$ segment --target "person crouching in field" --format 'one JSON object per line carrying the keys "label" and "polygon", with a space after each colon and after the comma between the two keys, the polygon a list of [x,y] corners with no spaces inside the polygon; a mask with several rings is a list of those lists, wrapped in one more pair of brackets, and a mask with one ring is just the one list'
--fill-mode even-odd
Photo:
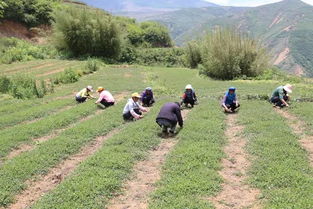
{"label": "person crouching in field", "polygon": [[282,108],[285,107],[289,107],[289,104],[287,103],[290,99],[289,95],[288,94],[292,93],[292,85],[288,84],[284,86],[280,86],[275,89],[270,100],[274,107]]}
{"label": "person crouching in field", "polygon": [[99,97],[97,101],[96,100],[95,104],[100,104],[104,106],[104,108],[106,108],[114,105],[115,103],[115,102],[114,98],[110,92],[106,90],[102,87],[98,87],[97,92],[99,93]]}
{"label": "person crouching in field", "polygon": [[183,95],[181,104],[185,104],[185,105],[187,108],[190,103],[191,107],[192,109],[195,104],[197,100],[197,98],[194,90],[192,86],[193,85],[188,84],[185,88],[185,91]]}
{"label": "person crouching in field", "polygon": [[223,107],[225,112],[230,113],[232,113],[236,111],[240,106],[240,105],[237,98],[236,92],[236,88],[234,87],[230,87],[228,91],[224,96],[222,102],[222,107]]}
{"label": "person crouching in field", "polygon": [[87,87],[83,89],[79,92],[76,95],[76,101],[79,103],[83,103],[88,99],[92,99],[96,98],[94,97],[90,94],[94,91],[93,90],[92,86],[87,86]]}
{"label": "person crouching in field", "polygon": [[163,106],[160,111],[156,119],[156,122],[162,129],[163,134],[167,134],[174,135],[177,124],[177,122],[182,129],[183,127],[183,119],[181,113],[181,105],[178,101],[177,103],[168,103]]}
{"label": "person crouching in field", "polygon": [[141,97],[141,101],[144,107],[148,107],[152,106],[155,102],[153,92],[151,87],[147,87],[145,90],[145,91],[142,92]]}
{"label": "person crouching in field", "polygon": [[143,116],[142,112],[147,112],[147,109],[143,107],[139,104],[139,101],[141,97],[138,93],[133,93],[132,96],[132,98],[128,100],[128,101],[124,108],[123,112],[123,116],[124,120],[129,121],[134,120],[134,119],[138,120],[143,118]]}

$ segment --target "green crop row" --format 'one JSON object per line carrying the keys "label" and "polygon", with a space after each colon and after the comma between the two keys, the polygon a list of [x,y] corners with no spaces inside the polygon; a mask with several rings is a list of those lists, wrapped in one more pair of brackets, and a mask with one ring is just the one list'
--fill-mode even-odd
{"label": "green crop row", "polygon": [[147,152],[157,145],[162,140],[157,136],[160,130],[155,122],[155,116],[160,106],[161,101],[153,108],[145,118],[134,123],[129,124],[117,134],[108,140],[100,150],[93,156],[82,163],[71,177],[68,178],[63,182],[54,190],[47,195],[31,208],[46,208],[44,209],[54,208],[57,204],[59,208],[75,209],[82,208],[103,208],[111,197],[118,192],[120,192],[122,184],[127,178],[131,172],[133,167],[136,162],[143,159],[147,156]]}
{"label": "green crop row", "polygon": [[0,169],[0,206],[6,206],[13,201],[15,195],[26,187],[25,181],[33,178],[38,175],[43,174],[49,171],[48,170],[73,154],[78,152],[82,146],[95,139],[95,137],[104,135],[113,129],[121,126],[123,122],[120,111],[122,104],[116,106],[103,111],[102,113],[89,120],[84,121],[73,127],[63,132],[58,136],[53,139],[40,144],[37,148],[31,151],[23,153],[12,160],[6,161]]}
{"label": "green crop row", "polygon": [[264,102],[251,101],[243,104],[245,108],[241,108],[240,117],[240,121],[245,127],[245,134],[249,140],[248,149],[250,153],[254,158],[250,174],[250,179],[251,183],[261,190],[264,198],[263,204],[265,208],[292,208],[311,209],[313,206],[313,171],[309,164],[307,154],[300,145],[298,141],[299,138],[294,134],[287,124],[287,121],[274,111],[272,110],[272,106]]}
{"label": "green crop row", "polygon": [[42,120],[33,123],[27,124],[22,124],[0,131],[1,138],[0,141],[0,157],[4,157],[11,150],[18,146],[22,143],[28,142],[34,138],[43,136],[50,133],[56,129],[60,129],[71,124],[84,117],[89,115],[96,110],[93,103],[84,103],[86,104],[81,104],[69,110],[63,111],[62,113],[53,115],[46,117]]}
{"label": "green crop row", "polygon": [[217,104],[216,100],[208,102],[202,101],[200,106],[195,110],[189,114],[188,119],[180,135],[180,140],[172,152],[167,158],[166,162],[163,168],[163,172],[161,180],[157,184],[157,190],[150,196],[152,197],[149,208],[169,208],[173,209],[190,208],[190,209],[211,208],[211,204],[204,198],[214,195],[219,191],[222,180],[218,173],[221,168],[220,160],[224,156],[222,148],[225,142],[224,135],[224,123],[225,115],[217,108],[208,108]]}
{"label": "green crop row", "polygon": [[23,110],[4,115],[0,118],[0,129],[5,128],[5,127],[15,125],[24,121],[28,121],[32,120],[53,114],[53,113],[58,111],[60,108],[73,104],[75,104],[73,100],[74,99],[68,99],[64,100],[56,100],[43,105],[35,106],[33,104],[33,107]]}
{"label": "green crop row", "polygon": [[312,103],[308,102],[304,102],[302,103],[297,103],[293,104],[290,108],[290,111],[300,117],[300,120],[304,120],[307,126],[306,129],[312,136],[313,132],[313,118]]}

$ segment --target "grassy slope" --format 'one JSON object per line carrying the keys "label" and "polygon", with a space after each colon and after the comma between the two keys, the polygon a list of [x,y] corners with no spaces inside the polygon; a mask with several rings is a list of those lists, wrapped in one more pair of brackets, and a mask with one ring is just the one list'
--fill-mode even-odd
{"label": "grassy slope", "polygon": [[204,100],[200,106],[195,110],[189,114],[185,127],[180,133],[180,140],[176,147],[168,157],[163,169],[162,180],[157,184],[157,188],[152,197],[150,208],[192,208],[196,209],[213,207],[203,198],[212,195],[219,191],[222,180],[217,171],[221,168],[220,161],[223,156],[222,147],[224,143],[224,114],[215,108],[208,108],[208,106],[213,106],[218,105],[216,101],[210,101]]}
{"label": "grassy slope", "polygon": [[312,194],[313,190],[313,171],[309,164],[307,155],[298,142],[298,137],[293,134],[291,130],[286,124],[283,118],[273,111],[271,106],[263,102],[252,101],[248,103],[246,102],[240,113],[240,121],[246,126],[245,133],[249,140],[248,150],[254,158],[250,174],[252,184],[261,189],[265,202],[264,201],[265,208],[299,208],[308,209],[312,208],[313,204]]}

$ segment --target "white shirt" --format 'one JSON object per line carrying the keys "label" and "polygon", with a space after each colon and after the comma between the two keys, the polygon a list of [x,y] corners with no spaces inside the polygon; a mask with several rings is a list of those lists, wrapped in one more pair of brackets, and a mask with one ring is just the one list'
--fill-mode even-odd
{"label": "white shirt", "polygon": [[134,118],[139,118],[140,116],[133,111],[136,109],[144,110],[142,109],[144,109],[139,103],[134,101],[133,99],[129,99],[127,103],[124,108],[123,113],[123,114],[127,114],[126,113],[130,112]]}

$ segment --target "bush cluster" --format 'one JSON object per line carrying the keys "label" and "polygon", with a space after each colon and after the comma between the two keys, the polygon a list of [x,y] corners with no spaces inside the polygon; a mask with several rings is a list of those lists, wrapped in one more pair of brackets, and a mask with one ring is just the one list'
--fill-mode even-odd
{"label": "bush cluster", "polygon": [[4,0],[6,1],[0,0],[0,18],[11,20],[23,23],[30,27],[37,26],[43,24],[50,24],[53,19],[52,13],[57,4],[58,4],[59,0]]}
{"label": "bush cluster", "polygon": [[21,75],[10,78],[5,76],[1,76],[0,79],[0,92],[3,93],[9,94],[16,98],[20,99],[41,98],[45,95],[50,92],[53,92],[53,85],[52,85],[45,81],[44,80],[38,81],[30,77],[24,75]]}
{"label": "bush cluster", "polygon": [[75,56],[80,56],[84,55],[97,56],[107,58],[116,58],[119,56],[121,49],[121,39],[120,32],[116,23],[112,18],[112,17],[103,12],[97,10],[93,10],[76,8],[66,8],[66,9],[56,12],[54,26],[55,38],[55,42],[58,49],[69,51]]}
{"label": "bush cluster", "polygon": [[0,63],[6,64],[10,64],[17,61],[28,61],[36,59],[49,59],[58,57],[58,52],[53,47],[49,46],[41,46],[32,44],[26,41],[14,38],[0,38]]}
{"label": "bush cluster", "polygon": [[231,80],[240,77],[255,77],[262,74],[264,70],[269,67],[269,59],[266,51],[259,42],[237,31],[228,29],[218,29],[209,34],[202,40],[198,42],[190,42],[186,48],[186,65],[190,67],[197,67],[198,64],[201,64],[200,72],[205,75],[218,79],[227,80]]}

